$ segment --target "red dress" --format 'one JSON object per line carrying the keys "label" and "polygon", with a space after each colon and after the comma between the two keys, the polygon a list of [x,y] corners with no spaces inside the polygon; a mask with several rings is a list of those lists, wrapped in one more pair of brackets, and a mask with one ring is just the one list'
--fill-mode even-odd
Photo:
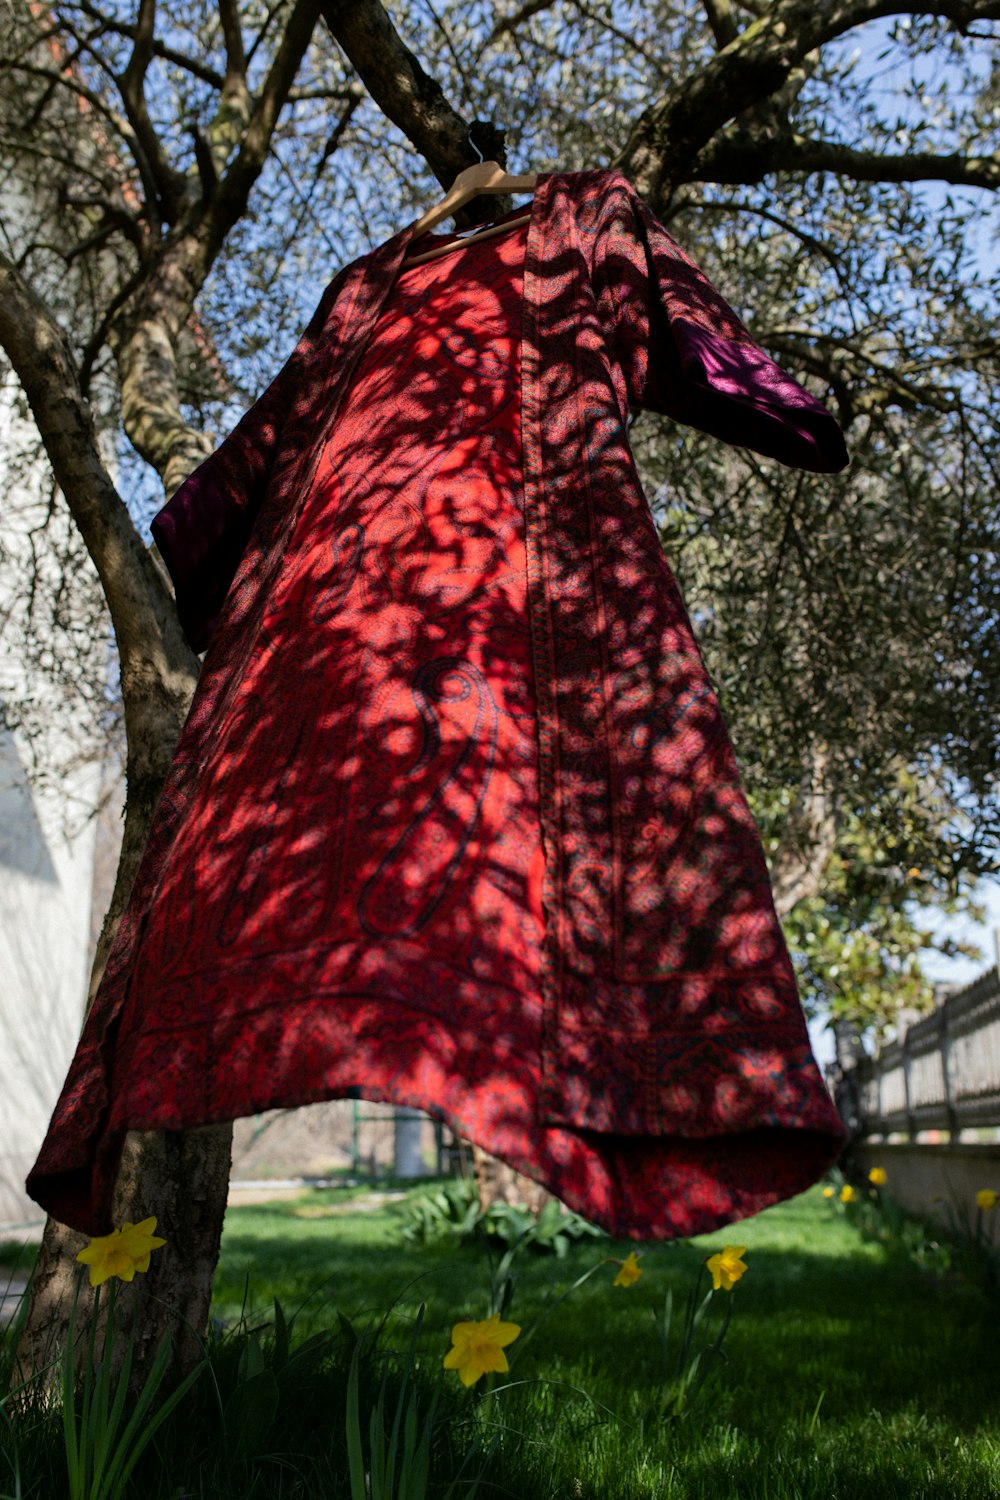
{"label": "red dress", "polygon": [[[524,234],[522,227],[403,271],[359,364],[294,532],[262,624],[259,651],[242,679],[164,870],[132,982],[146,1015],[122,1078],[130,1110],[176,1126],[191,1117],[193,1088],[205,1119],[348,1092],[439,1109],[464,1133],[506,1149],[525,1167],[533,1167],[532,1117],[539,1086],[542,855],[523,518],[520,506],[518,338]],[[175,1030],[193,1009],[212,1020],[212,1028]]]}
{"label": "red dress", "polygon": [[[537,431],[539,368],[548,384],[540,410],[562,413],[576,398],[557,365],[518,369],[534,320],[562,309],[554,281],[525,277],[524,226],[397,272],[331,424],[309,433],[292,410],[284,432],[326,441],[283,531],[277,507],[263,514],[225,606],[108,971],[28,1189],[62,1218],[92,1232],[105,1208],[122,1131],[183,1128],[350,1093],[430,1110],[615,1233],[646,1238],[696,1233],[754,1212],[812,1182],[836,1153],[843,1133],[813,1063],[748,813],[742,811],[708,686],[675,698],[671,712],[692,726],[681,739],[646,711],[641,667],[607,596],[606,648],[627,673],[615,681],[634,756],[645,754],[661,780],[645,788],[604,778],[590,741],[567,734],[560,764],[559,823],[546,822],[539,768],[552,770],[551,710],[536,702],[536,672],[545,640],[563,640],[547,673],[578,674],[581,714],[599,685],[585,664],[590,641],[544,631],[526,526],[521,432]],[[586,851],[579,832],[619,824],[660,785],[673,787],[640,830],[641,855],[623,862],[633,932],[612,982],[582,950],[609,941],[603,921],[591,931],[584,917],[603,876],[578,857],[565,882],[558,932],[542,913],[549,839]],[[678,617],[670,672],[700,668],[647,511],[648,536],[631,525],[620,534],[650,551],[628,594],[637,629],[669,606]],[[646,995],[659,995],[652,936],[678,954],[662,988],[660,1030],[641,1024]],[[566,323],[580,382],[598,350],[593,324]],[[545,575],[571,609],[575,579],[553,547]],[[616,195],[630,215],[630,190],[605,173],[594,179],[597,212]],[[370,258],[363,294],[402,247],[402,233]],[[588,451],[588,484],[619,458],[607,440]],[[569,196],[555,177],[535,194],[537,216]],[[545,982],[544,947],[559,944],[563,991]],[[362,295],[360,271],[339,281],[350,314]],[[612,429],[592,405],[580,415],[599,435]],[[621,359],[644,365],[644,345],[621,343]],[[554,477],[550,496],[587,514]],[[324,362],[322,321],[313,320],[315,361]],[[602,1019],[620,990],[631,1010]],[[706,725],[704,749],[692,758],[688,741]],[[620,493],[632,495],[626,470],[614,468]],[[682,831],[674,867],[662,853]],[[175,515],[201,474],[166,509]],[[611,299],[631,320],[640,304]]]}

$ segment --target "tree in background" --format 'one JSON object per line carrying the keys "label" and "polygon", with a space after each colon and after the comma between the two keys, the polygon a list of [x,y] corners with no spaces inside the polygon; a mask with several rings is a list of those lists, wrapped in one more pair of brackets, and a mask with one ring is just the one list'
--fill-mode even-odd
{"label": "tree in background", "polygon": [[[398,4],[390,14],[377,0],[191,0],[159,9],[154,0],[35,2],[0,21],[0,149],[9,175],[36,183],[41,210],[7,220],[0,255],[0,343],[19,381],[67,511],[97,571],[117,643],[129,790],[120,868],[91,980],[97,987],[197,675],[162,571],[141,537],[144,524],[279,368],[330,275],[422,211],[479,154],[525,170],[619,167],[742,313],[756,339],[839,412],[855,457],[847,477],[795,474],[642,413],[630,439],[716,680],[771,858],[776,895],[807,978],[806,996],[864,1021],[929,998],[912,969],[914,903],[963,900],[990,859],[997,835],[997,441],[991,408],[1000,362],[992,283],[979,264],[1000,176],[1000,116],[985,47],[1000,13],[998,0],[700,0]],[[225,1204],[229,1131],[131,1137],[118,1189],[118,1218],[157,1212],[169,1243],[146,1285],[203,1328]],[[78,1238],[50,1222],[39,1263],[25,1349],[38,1351],[62,1325]],[[121,438],[119,483],[112,482],[89,397],[96,380],[115,393],[108,429]],[[854,986],[837,983],[844,952],[865,931],[867,961]],[[468,204],[459,221],[471,224],[511,206],[495,199]],[[140,1333],[154,1344],[164,1323],[148,1303]]]}

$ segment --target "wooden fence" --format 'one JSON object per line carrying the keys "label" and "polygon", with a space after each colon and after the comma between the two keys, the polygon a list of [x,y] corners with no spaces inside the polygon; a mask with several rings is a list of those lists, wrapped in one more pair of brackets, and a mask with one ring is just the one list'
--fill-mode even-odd
{"label": "wooden fence", "polygon": [[908,1028],[904,1035],[884,1048],[878,1057],[859,1056],[853,1067],[837,1068],[833,1084],[838,1105],[855,1138],[868,1139],[904,1135],[914,1140],[921,1131],[943,1130],[956,1142],[964,1129],[980,1126],[1000,1126],[1000,971],[995,967],[949,998],[933,1013]]}

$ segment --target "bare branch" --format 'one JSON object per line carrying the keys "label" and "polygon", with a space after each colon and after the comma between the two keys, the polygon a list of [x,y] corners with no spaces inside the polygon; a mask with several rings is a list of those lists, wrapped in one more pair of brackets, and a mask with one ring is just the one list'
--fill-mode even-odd
{"label": "bare branch", "polygon": [[[443,186],[449,186],[458,172],[476,158],[468,146],[469,124],[451,107],[438,83],[427,75],[417,58],[403,42],[380,0],[349,0],[345,3],[322,0],[322,12],[327,24],[382,112],[404,132]],[[477,128],[477,143],[485,158],[506,159],[502,132],[482,122],[473,122]],[[503,211],[494,199],[494,212]]]}
{"label": "bare branch", "polygon": [[702,0],[704,9],[717,44],[721,49],[735,40],[738,34],[738,28],[730,0]]}
{"label": "bare branch", "polygon": [[1000,0],[777,0],[767,13],[667,94],[665,100],[643,112],[617,162],[654,207],[663,207],[677,183],[693,178],[695,160],[726,124],[777,93],[810,52],[863,23],[895,14],[914,14],[947,18],[963,33],[975,21],[1000,17]]}
{"label": "bare branch", "polygon": [[274,130],[312,36],[320,12],[320,0],[295,0],[277,49],[241,141],[236,157],[222,179],[206,220],[206,251],[209,262],[244,211],[252,188],[265,164]]}
{"label": "bare branch", "polygon": [[145,76],[152,58],[156,0],[140,0],[139,16],[132,54],[124,71],[117,80],[129,120],[134,130],[149,170],[153,190],[151,206],[157,204],[162,219],[168,223],[176,222],[184,199],[184,176],[171,167],[149,116],[145,96]]}
{"label": "bare branch", "polygon": [[174,613],[169,596],[102,461],[87,400],[82,396],[72,355],[54,316],[4,255],[0,253],[0,341],[25,392],[55,475],[101,579],[123,658],[147,657],[154,641],[167,635],[182,655],[184,645],[174,641],[179,628],[171,618]]}
{"label": "bare branch", "polygon": [[[223,86],[223,77],[219,72],[200,60],[191,57],[154,38],[152,42],[152,55],[177,67],[220,91]],[[134,41],[138,30],[137,26],[105,15],[91,0],[75,0],[80,10],[86,15],[97,22],[101,28],[123,37]],[[63,21],[63,30],[71,29]]]}

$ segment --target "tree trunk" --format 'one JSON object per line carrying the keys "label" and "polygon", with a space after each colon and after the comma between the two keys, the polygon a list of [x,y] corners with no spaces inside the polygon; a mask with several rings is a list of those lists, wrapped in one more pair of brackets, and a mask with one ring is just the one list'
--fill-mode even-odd
{"label": "tree trunk", "polygon": [[771,880],[776,909],[780,917],[786,917],[798,903],[817,894],[821,888],[824,870],[836,844],[838,824],[837,799],[832,784],[830,757],[825,748],[813,746],[809,751],[796,794],[786,820],[779,847],[771,863]]}
{"label": "tree trunk", "polygon": [[[102,336],[116,356],[124,429],[139,453],[155,465],[169,494],[213,445],[184,422],[177,375],[177,349],[200,290],[230,230],[246,212],[248,197],[268,158],[272,136],[318,19],[319,0],[293,0],[251,103],[239,23],[226,31],[227,69],[214,119],[205,128],[209,159],[195,170],[173,163],[146,110],[146,74],[153,49],[154,8],[143,8],[130,61],[115,81],[138,140],[136,180],[154,201],[132,223],[147,258],[130,290],[111,301]],[[128,749],[126,823],[114,894],[99,941],[89,988],[92,1002],[131,889],[197,676],[198,664],[185,642],[164,579],[137,534],[103,461],[74,349],[57,319],[15,264],[0,252],[0,342],[18,375],[69,509],[100,575],[118,642]],[[231,1143],[231,1125],[188,1132],[129,1136],[115,1193],[114,1223],[155,1216],[166,1243],[120,1300],[124,1320],[136,1328],[136,1379],[140,1382],[163,1332],[185,1327],[177,1347],[178,1368],[191,1366],[205,1325],[226,1202]],[[45,1230],[19,1355],[22,1374],[39,1369],[64,1342],[79,1269],[72,1261],[83,1239],[50,1220]],[[135,182],[126,176],[122,201],[134,208]],[[93,113],[76,109],[72,113],[90,128]],[[97,132],[98,151],[108,160],[106,138]]]}
{"label": "tree trunk", "polygon": [[[140,1387],[162,1336],[176,1334],[175,1368],[178,1376],[190,1369],[200,1353],[200,1340],[206,1326],[226,1204],[231,1156],[232,1124],[228,1123],[184,1132],[136,1132],[127,1137],[113,1203],[113,1223],[138,1222],[155,1213],[158,1233],[168,1242],[152,1256],[149,1271],[122,1289],[118,1302],[124,1331],[135,1321],[136,1336],[132,1383]],[[49,1365],[65,1345],[75,1289],[83,1270],[74,1260],[87,1238],[49,1218],[31,1284],[29,1310],[18,1350],[16,1382]],[[133,837],[124,840],[116,889],[95,958],[91,997],[96,991],[123,907],[122,888],[130,889],[143,844],[139,842],[132,811]],[[77,1327],[86,1327],[91,1303],[89,1284],[81,1289]],[[148,832],[152,807],[145,807],[142,822]],[[117,1342],[116,1363],[121,1363],[125,1338]]]}
{"label": "tree trunk", "polygon": [[[135,1330],[132,1388],[140,1389],[163,1336],[174,1338],[174,1378],[179,1378],[194,1366],[201,1353],[219,1247],[230,1170],[232,1126],[227,1124],[185,1132],[139,1132],[128,1135],[115,1194],[114,1222],[140,1221],[151,1208],[157,1215],[157,1232],[167,1243],[151,1257],[149,1272],[118,1288],[117,1304],[122,1334],[115,1342],[115,1365],[120,1367],[128,1335]],[[16,1384],[49,1367],[48,1381],[57,1379],[53,1366],[65,1349],[70,1311],[79,1285],[76,1327],[81,1330],[88,1326],[93,1299],[84,1268],[75,1263],[75,1256],[87,1242],[85,1237],[50,1218],[47,1222],[32,1283],[29,1313],[17,1352]]]}
{"label": "tree trunk", "polygon": [[495,1202],[526,1207],[537,1218],[541,1211],[552,1195],[543,1187],[492,1156],[479,1146],[472,1143],[473,1170],[480,1207],[484,1212]]}
{"label": "tree trunk", "polygon": [[[233,1129],[230,1123],[184,1132],[133,1132],[127,1138],[113,1204],[114,1225],[156,1215],[158,1232],[168,1243],[152,1255],[149,1271],[121,1290],[118,1303],[123,1331],[136,1324],[133,1384],[140,1387],[162,1336],[176,1334],[175,1370],[180,1375],[195,1363],[206,1324],[226,1205]],[[148,665],[139,690],[123,664],[123,684],[129,733],[128,793],[124,833],[114,892],[97,946],[89,990],[89,1002],[93,1001],[145,847],[159,796],[190,701],[196,661],[188,652],[188,668],[176,661],[169,662],[165,652],[159,680],[152,684]],[[47,1222],[31,1287],[28,1314],[18,1350],[16,1382],[47,1367],[65,1345],[75,1290],[83,1271],[74,1258],[87,1239],[51,1219]],[[76,1327],[86,1328],[92,1298],[86,1283],[80,1293]],[[116,1342],[116,1364],[123,1358],[125,1337]]]}

